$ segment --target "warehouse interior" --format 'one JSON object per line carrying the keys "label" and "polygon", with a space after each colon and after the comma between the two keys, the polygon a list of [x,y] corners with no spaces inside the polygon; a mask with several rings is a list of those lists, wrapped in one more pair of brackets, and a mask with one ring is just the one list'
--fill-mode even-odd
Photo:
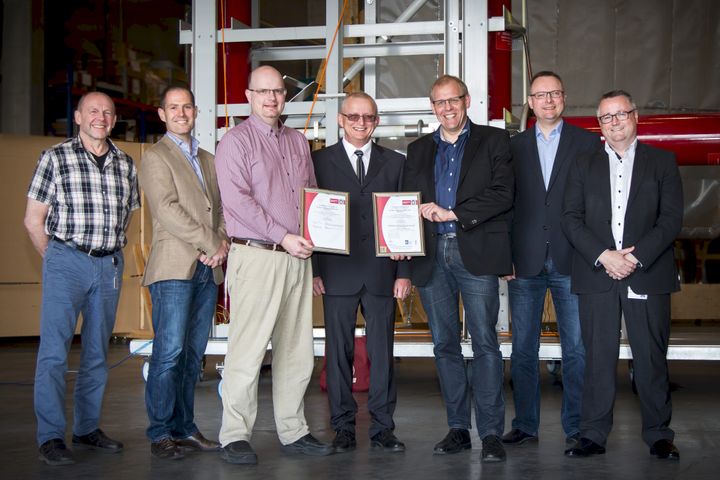
{"label": "warehouse interior", "polygon": [[[0,87],[0,167],[3,177],[0,245],[2,253],[0,356],[6,367],[0,378],[0,418],[7,427],[0,455],[13,478],[31,478],[103,476],[107,478],[191,476],[225,478],[237,475],[258,478],[288,476],[434,478],[440,475],[462,478],[516,478],[522,474],[545,478],[712,478],[720,463],[714,450],[720,445],[720,388],[715,380],[720,372],[720,82],[720,5],[711,0],[649,0],[596,2],[591,0],[292,0],[3,0]],[[145,148],[161,137],[165,129],[156,112],[160,92],[167,84],[186,83],[194,90],[200,110],[195,132],[203,147],[212,151],[228,125],[239,123],[250,112],[243,94],[250,67],[270,63],[287,76],[288,95],[297,97],[286,109],[288,125],[305,131],[313,150],[339,141],[336,113],[342,91],[365,90],[378,99],[382,121],[378,143],[404,153],[409,141],[438,127],[426,98],[431,81],[447,71],[465,78],[473,98],[472,120],[516,131],[524,128],[528,71],[553,70],[562,75],[567,93],[567,117],[593,118],[600,94],[619,87],[632,93],[642,115],[639,135],[677,149],[685,196],[685,220],[675,251],[683,289],[672,297],[674,351],[669,352],[676,440],[683,456],[678,464],[657,463],[641,441],[638,401],[632,391],[630,353],[621,354],[614,428],[606,455],[583,461],[565,458],[559,415],[562,385],[556,360],[557,343],[551,302],[547,306],[543,340],[548,362],[542,361],[542,423],[539,444],[509,449],[506,465],[481,465],[476,433],[471,452],[439,458],[429,453],[446,429],[427,325],[417,297],[399,305],[396,329],[396,371],[398,379],[397,434],[409,447],[401,456],[371,452],[360,434],[357,452],[320,459],[292,457],[280,452],[272,419],[270,370],[263,371],[259,396],[261,408],[253,440],[261,460],[257,467],[245,468],[225,464],[216,454],[201,454],[169,466],[152,458],[147,443],[142,373],[150,348],[150,296],[140,284],[152,232],[149,212],[144,208],[134,215],[129,229],[123,289],[108,363],[112,368],[104,405],[103,428],[126,443],[126,451],[116,456],[85,455],[70,469],[53,469],[37,462],[32,403],[32,382],[38,338],[42,264],[22,225],[27,186],[40,152],[70,135],[72,108],[84,91],[101,90],[114,99],[120,119],[111,136],[138,163]],[[226,314],[221,301],[196,402],[198,423],[209,438],[218,433],[222,405],[217,393],[226,341]],[[315,373],[304,404],[311,428],[322,440],[332,440],[327,399],[317,384],[322,361],[322,306],[316,301],[313,322],[317,329]],[[506,354],[512,329],[505,302],[498,336]],[[508,362],[505,366],[506,424],[514,416]],[[70,368],[78,363],[80,343],[78,338],[72,348]],[[338,41],[332,43],[337,20],[345,24]],[[319,82],[321,95],[315,105],[312,98]],[[362,413],[367,394],[357,395]],[[72,413],[72,387],[66,404]],[[359,416],[360,429],[369,420]]]}

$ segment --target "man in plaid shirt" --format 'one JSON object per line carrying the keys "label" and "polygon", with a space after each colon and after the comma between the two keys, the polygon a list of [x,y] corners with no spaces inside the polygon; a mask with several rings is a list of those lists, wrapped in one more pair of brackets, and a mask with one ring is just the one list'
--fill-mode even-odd
{"label": "man in plaid shirt", "polygon": [[63,465],[75,463],[73,456],[64,443],[65,427],[64,401],[66,386],[67,357],[74,334],[79,313],[83,314],[81,356],[74,393],[73,446],[108,452],[120,452],[123,443],[108,438],[98,427],[108,368],[106,362],[108,343],[114,325],[124,265],[122,249],[127,240],[125,234],[133,210],[140,207],[136,169],[131,158],[115,146],[108,137],[117,119],[113,101],[104,93],[90,92],[80,99],[74,117],[79,127],[79,135],[42,152],[30,185],[24,223],[33,244],[43,258],[40,340],[35,379],[34,403],[38,424],[37,437],[41,460],[50,465]]}

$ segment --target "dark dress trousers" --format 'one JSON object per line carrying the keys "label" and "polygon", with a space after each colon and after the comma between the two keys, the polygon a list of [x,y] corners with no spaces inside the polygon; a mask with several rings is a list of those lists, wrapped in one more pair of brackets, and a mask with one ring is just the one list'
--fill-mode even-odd
{"label": "dark dress trousers", "polygon": [[[634,376],[641,407],[643,440],[649,445],[661,439],[673,440],[674,433],[669,427],[672,411],[666,358],[670,329],[670,293],[679,290],[679,281],[673,255],[673,243],[681,228],[683,215],[683,197],[681,180],[673,153],[637,143],[626,212],[622,246],[635,246],[633,253],[640,263],[632,274],[622,280],[613,280],[596,261],[603,251],[616,248],[611,229],[612,212],[608,155],[603,148],[582,157],[571,168],[566,189],[562,227],[575,249],[572,265],[572,290],[579,295],[580,319],[586,354],[586,370],[584,382],[581,435],[604,446],[612,426],[621,314],[624,314],[628,337],[633,354]],[[646,299],[628,298],[628,285],[637,295],[647,295]]]}
{"label": "dark dress trousers", "polygon": [[327,376],[328,394],[331,412],[331,423],[334,430],[347,430],[354,433],[357,405],[352,395],[352,368],[357,310],[359,305],[366,323],[367,349],[371,366],[368,408],[371,415],[370,437],[387,429],[394,429],[393,415],[396,403],[396,389],[393,372],[393,344],[395,309],[393,288],[396,278],[409,278],[408,261],[396,262],[385,257],[376,257],[373,221],[372,192],[400,192],[404,159],[402,155],[374,144],[371,151],[369,167],[362,186],[341,141],[332,146],[313,152],[313,159],[318,188],[349,192],[349,229],[350,255],[313,253],[313,275],[321,277],[326,291],[323,301],[326,336]]}

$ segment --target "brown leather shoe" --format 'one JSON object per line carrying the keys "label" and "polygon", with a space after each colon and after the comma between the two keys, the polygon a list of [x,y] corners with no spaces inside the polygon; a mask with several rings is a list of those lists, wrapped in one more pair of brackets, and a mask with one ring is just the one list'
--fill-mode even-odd
{"label": "brown leather shoe", "polygon": [[159,441],[151,443],[151,453],[154,457],[165,460],[178,460],[184,458],[184,455],[173,440],[169,438],[164,438]]}
{"label": "brown leather shoe", "polygon": [[218,451],[221,450],[221,446],[219,442],[213,441],[206,438],[199,431],[194,434],[182,439],[175,439],[175,444],[182,449],[187,449],[204,452]]}

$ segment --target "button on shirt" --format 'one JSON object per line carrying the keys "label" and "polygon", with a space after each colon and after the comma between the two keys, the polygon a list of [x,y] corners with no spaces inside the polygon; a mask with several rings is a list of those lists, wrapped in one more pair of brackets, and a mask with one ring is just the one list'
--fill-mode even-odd
{"label": "button on shirt", "polygon": [[29,187],[27,196],[49,206],[45,227],[46,233],[66,241],[72,241],[86,249],[113,250],[122,248],[126,243],[125,231],[129,223],[131,211],[140,207],[136,168],[130,156],[120,150],[108,139],[108,151],[104,167],[100,170],[78,136],[52,147],[41,154]]}
{"label": "button on shirt", "polygon": [[287,233],[300,234],[300,204],[302,188],[317,186],[307,140],[301,133],[280,123],[277,131],[252,114],[248,119],[225,134],[217,146],[215,162],[228,236],[244,238],[279,244]]}
{"label": "button on shirt", "polygon": [[606,142],[605,146],[605,150],[608,156],[610,176],[612,215],[611,224],[614,241],[617,250],[624,248],[623,243],[623,238],[629,190],[631,183],[633,166],[637,140],[635,140],[626,151],[624,157],[620,157]]}
{"label": "button on shirt", "polygon": [[363,153],[362,161],[365,168],[365,172],[368,172],[369,168],[370,159],[370,155],[372,147],[372,142],[370,141],[360,148],[355,147],[344,139],[343,138],[342,142],[349,159],[350,159],[351,166],[356,175],[358,175],[356,165],[356,161],[357,157],[354,153],[358,150],[362,151]]}
{"label": "button on shirt", "polygon": [[167,131],[166,136],[178,146],[194,171],[199,180],[201,186],[204,191],[204,180],[198,157],[199,142],[193,137],[191,137],[191,146],[178,137]]}
{"label": "button on shirt", "polygon": [[[455,207],[458,182],[462,159],[469,134],[467,121],[455,143],[449,143],[443,139],[440,127],[433,133],[433,138],[437,146],[434,171],[436,188],[436,204],[441,207],[450,210]],[[457,233],[457,226],[455,220],[446,222],[437,222],[437,234]]]}
{"label": "button on shirt", "polygon": [[543,178],[546,190],[547,190],[559,144],[563,121],[561,120],[559,124],[554,128],[551,131],[547,139],[536,123],[535,127],[537,146]]}

